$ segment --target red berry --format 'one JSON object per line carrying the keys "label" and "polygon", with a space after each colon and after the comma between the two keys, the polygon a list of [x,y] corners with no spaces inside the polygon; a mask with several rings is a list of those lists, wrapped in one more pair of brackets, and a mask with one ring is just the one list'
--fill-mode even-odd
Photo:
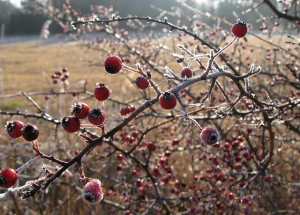
{"label": "red berry", "polygon": [[159,158],[158,162],[161,164],[165,164],[166,160],[163,158]]}
{"label": "red berry", "polygon": [[156,146],[154,142],[149,142],[147,143],[147,147],[150,151],[154,151],[156,148]]}
{"label": "red berry", "polygon": [[91,204],[96,204],[100,202],[103,198],[103,192],[101,187],[101,183],[98,179],[94,179],[90,181],[83,187],[82,194],[82,196],[86,202],[90,203]]}
{"label": "red berry", "polygon": [[241,198],[241,202],[244,204],[247,204],[249,202],[249,198],[246,196],[245,196]]}
{"label": "red berry", "polygon": [[124,157],[122,154],[120,154],[117,156],[117,160],[122,161]]}
{"label": "red berry", "polygon": [[200,138],[202,142],[208,145],[212,145],[218,142],[219,140],[219,134],[216,128],[209,126],[206,127],[202,130],[200,134]]}
{"label": "red berry", "polygon": [[170,177],[166,176],[162,178],[163,181],[166,185],[169,181],[169,178]]}
{"label": "red berry", "polygon": [[0,186],[5,188],[9,188],[13,186],[16,182],[18,177],[17,178],[17,174],[15,170],[10,168],[7,168],[0,171]]}
{"label": "red berry", "polygon": [[173,147],[174,145],[178,145],[179,144],[179,140],[178,139],[174,139],[172,142]]}
{"label": "red berry", "polygon": [[148,88],[149,84],[148,80],[144,77],[142,76],[141,76],[137,78],[135,82],[138,88],[139,87],[140,89],[144,89]]}
{"label": "red berry", "polygon": [[241,38],[245,36],[247,32],[247,27],[246,23],[240,20],[238,20],[238,22],[232,26],[231,30],[232,34],[236,36],[237,37]]}
{"label": "red berry", "polygon": [[118,172],[119,171],[122,171],[123,167],[120,163],[117,167]]}
{"label": "red berry", "polygon": [[171,152],[167,150],[167,152],[166,150],[164,154],[167,158],[168,157],[171,155]]}
{"label": "red berry", "polygon": [[111,55],[107,57],[104,63],[105,69],[108,73],[115,74],[119,72],[121,70],[122,66],[122,61],[118,56],[114,55]]}
{"label": "red berry", "polygon": [[79,130],[80,128],[80,120],[76,117],[71,116],[67,116],[62,119],[62,125],[63,129],[67,131],[68,132],[75,132]]}
{"label": "red berry", "polygon": [[132,137],[137,138],[138,136],[138,131],[133,131],[132,136]]}
{"label": "red berry", "polygon": [[23,138],[27,141],[33,141],[37,139],[39,135],[39,131],[37,127],[34,125],[27,123],[29,124],[27,124],[23,127],[22,132]]}
{"label": "red berry", "polygon": [[161,94],[159,98],[159,102],[161,107],[168,110],[171,109],[173,109],[176,105],[176,98],[174,94],[169,92],[164,92],[166,93]]}
{"label": "red berry", "polygon": [[193,72],[192,72],[191,68],[187,67],[184,67],[181,71],[181,77],[184,78],[191,78],[193,76]]}
{"label": "red berry", "polygon": [[5,129],[8,135],[12,138],[18,138],[22,136],[22,130],[24,126],[24,125],[21,121],[15,120],[14,121],[10,121],[6,123]]}
{"label": "red berry", "polygon": [[142,182],[141,179],[136,179],[135,184],[136,187],[141,187],[142,186]]}
{"label": "red berry", "polygon": [[272,178],[268,175],[264,177],[264,182],[269,182],[271,179]]}
{"label": "red berry", "polygon": [[77,118],[82,119],[86,118],[90,110],[89,106],[87,104],[78,102],[74,104],[73,104],[71,108],[71,113],[75,115]]}
{"label": "red berry", "polygon": [[229,193],[228,196],[229,199],[232,200],[236,197],[235,196],[234,193]]}
{"label": "red berry", "polygon": [[124,116],[125,115],[129,113],[130,113],[130,111],[128,107],[124,107],[126,108],[122,108],[120,111],[120,114]]}
{"label": "red berry", "polygon": [[135,170],[132,171],[132,176],[135,176],[137,173],[137,171]]}
{"label": "red berry", "polygon": [[95,108],[93,109],[89,112],[88,117],[89,122],[95,125],[100,125],[104,123],[106,116],[104,111],[99,108]]}
{"label": "red berry", "polygon": [[236,163],[234,166],[235,169],[237,170],[241,170],[243,166],[242,163]]}
{"label": "red berry", "polygon": [[67,71],[67,67],[63,67],[62,72],[66,73]]}
{"label": "red berry", "polygon": [[105,84],[101,83],[99,83],[101,84],[97,83],[97,86],[94,91],[94,95],[97,100],[102,101],[106,100],[109,97],[110,93],[109,89]]}
{"label": "red berry", "polygon": [[130,113],[135,111],[136,110],[134,106],[129,106],[131,107],[128,107]]}
{"label": "red berry", "polygon": [[158,176],[160,176],[161,175],[158,167],[154,167],[152,171],[152,174],[157,177]]}

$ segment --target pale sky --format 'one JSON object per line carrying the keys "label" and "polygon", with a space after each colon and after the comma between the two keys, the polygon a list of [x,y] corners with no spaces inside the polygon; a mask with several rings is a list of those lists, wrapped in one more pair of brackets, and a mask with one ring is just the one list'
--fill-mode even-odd
{"label": "pale sky", "polygon": [[7,0],[16,6],[19,7],[21,6],[21,0]]}
{"label": "pale sky", "polygon": [[[21,6],[21,0],[7,0],[16,6],[19,7]],[[209,0],[195,0],[200,3],[201,3]]]}

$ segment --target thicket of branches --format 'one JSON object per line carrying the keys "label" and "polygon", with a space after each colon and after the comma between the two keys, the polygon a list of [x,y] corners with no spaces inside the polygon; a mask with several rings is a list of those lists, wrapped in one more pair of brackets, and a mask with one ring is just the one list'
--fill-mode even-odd
{"label": "thicket of branches", "polygon": [[[271,37],[274,32],[280,33],[285,43],[274,43],[251,30],[252,23],[248,23],[248,32],[244,38],[235,38],[230,30],[234,23],[222,18],[194,8],[184,2],[177,0],[181,7],[170,10],[156,9],[160,14],[156,17],[144,16],[121,16],[113,9],[95,5],[88,14],[82,14],[68,2],[64,2],[61,10],[36,2],[35,6],[47,13],[52,20],[60,25],[65,35],[77,39],[84,33],[105,31],[105,35],[88,41],[80,41],[79,46],[99,51],[100,62],[89,62],[89,66],[99,66],[99,78],[109,75],[116,81],[109,98],[104,102],[97,102],[93,94],[84,83],[82,90],[72,92],[66,71],[60,71],[52,76],[52,81],[58,84],[53,87],[49,80],[50,92],[24,92],[13,95],[1,95],[1,99],[22,96],[32,102],[33,110],[0,111],[6,121],[15,119],[36,124],[40,131],[40,139],[32,141],[32,145],[20,148],[20,143],[10,138],[3,138],[1,166],[17,169],[19,186],[2,191],[1,209],[9,215],[9,211],[21,214],[25,210],[30,213],[44,211],[50,214],[207,214],[262,214],[299,213],[299,158],[300,146],[299,71],[299,41],[297,37],[288,35],[283,28],[278,32],[276,26],[286,21],[297,33],[300,20],[298,16],[299,1],[282,1],[282,10],[277,9],[272,1],[253,2],[246,12],[258,17],[263,31]],[[52,116],[57,112],[68,115],[64,110],[73,104],[67,100],[74,94],[77,100],[99,108],[106,112],[106,121],[98,127],[87,125],[88,121],[81,120],[82,126],[78,132],[68,134],[61,126],[61,120]],[[99,204],[91,205],[84,201],[81,195],[82,187],[93,179],[100,179],[105,197]],[[113,76],[104,70],[104,60],[111,54],[117,55],[123,60],[122,70]],[[219,141],[211,145],[205,143],[199,136],[210,125],[218,130]],[[171,92],[176,98],[177,106],[167,111],[159,105],[159,97]],[[37,95],[47,95],[46,99],[56,98],[48,108],[42,108],[32,98]],[[144,90],[133,87],[138,76],[146,78],[151,86]],[[193,76],[189,78],[181,77],[180,72],[184,66],[193,69]],[[138,33],[132,38],[119,24],[124,23]],[[274,12],[272,18],[258,11],[261,6],[267,7]],[[43,29],[43,34],[48,35],[49,22]],[[209,25],[200,19],[210,20],[213,24]],[[162,31],[152,31],[158,26],[162,26]],[[177,19],[176,23],[170,22],[169,17]],[[7,159],[14,162],[12,167],[8,165]],[[242,15],[234,12],[236,20]],[[4,137],[4,123],[1,132]],[[61,100],[65,101],[62,108]]]}

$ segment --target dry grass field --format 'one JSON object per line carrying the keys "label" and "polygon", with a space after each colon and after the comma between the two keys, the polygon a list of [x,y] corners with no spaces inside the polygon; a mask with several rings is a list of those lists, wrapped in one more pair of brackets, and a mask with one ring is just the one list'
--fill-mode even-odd
{"label": "dry grass field", "polygon": [[[43,92],[47,93],[49,89],[48,83],[43,75],[44,70],[48,78],[56,71],[63,67],[67,67],[70,74],[70,82],[73,90],[80,90],[83,81],[88,80],[87,89],[92,91],[96,82],[102,82],[114,89],[115,95],[118,97],[127,94],[127,88],[132,87],[130,82],[124,82],[124,77],[109,76],[105,71],[103,67],[103,60],[106,58],[107,54],[96,50],[92,50],[78,45],[79,43],[74,42],[53,44],[43,44],[43,42],[38,41],[34,42],[18,43],[12,44],[0,45],[0,62],[3,90],[2,95],[14,94],[20,91],[29,92]],[[261,51],[268,48],[272,49],[271,45],[262,42],[253,36],[249,36],[247,43],[241,39],[239,43],[247,44],[248,50],[242,50],[242,54],[239,60],[257,64],[263,67],[267,66],[266,53]],[[261,37],[275,44],[283,44],[287,38],[282,36],[274,36],[270,38],[263,36]],[[174,51],[179,53],[178,49],[173,50],[174,44],[169,39],[162,39],[161,42]],[[166,65],[175,71],[179,70],[178,64],[173,61]],[[232,47],[225,52],[230,55],[234,47]],[[254,51],[250,51],[248,47],[253,47]],[[208,48],[201,48],[205,51],[208,51]],[[127,87],[120,87],[127,83]],[[4,104],[2,99],[2,110]],[[109,47],[106,52],[110,52]],[[134,65],[133,61],[130,65]],[[194,40],[187,40],[187,42]],[[92,66],[96,64],[99,66]],[[251,59],[246,61],[245,59]]]}
{"label": "dry grass field", "polygon": [[[49,78],[53,72],[67,66],[70,73],[70,80],[71,84],[75,89],[77,83],[87,78],[87,80],[93,82],[88,85],[88,89],[92,90],[94,86],[94,82],[103,82],[110,86],[117,86],[122,84],[122,77],[119,83],[118,78],[114,76],[113,81],[110,75],[106,75],[104,68],[101,66],[89,66],[89,62],[96,62],[101,65],[103,64],[103,59],[106,58],[107,54],[95,50],[91,50],[80,46],[75,42],[54,44],[46,45],[41,42],[28,42],[24,43],[19,43],[3,45],[0,45],[0,66],[2,70],[3,88],[2,95],[13,94],[19,91],[32,92],[46,92],[50,89],[44,77],[42,71],[45,71]],[[260,40],[252,36],[248,36],[247,48],[253,46],[254,51],[243,50],[242,60],[245,58],[249,57],[251,63],[256,63],[256,65],[261,65],[262,67],[266,65],[265,58],[265,53],[261,52],[262,48],[265,49],[273,47],[266,43],[261,42]],[[263,38],[276,44],[283,44],[287,38],[282,36],[274,36],[270,39],[263,35]],[[162,40],[166,45],[172,49],[173,45],[169,40]],[[232,47],[225,53],[229,54],[234,47]],[[170,67],[175,69],[176,64],[172,63]],[[245,41],[241,40],[239,42],[245,43]],[[180,53],[176,49],[175,52]],[[115,87],[111,87],[112,89],[116,89]]]}

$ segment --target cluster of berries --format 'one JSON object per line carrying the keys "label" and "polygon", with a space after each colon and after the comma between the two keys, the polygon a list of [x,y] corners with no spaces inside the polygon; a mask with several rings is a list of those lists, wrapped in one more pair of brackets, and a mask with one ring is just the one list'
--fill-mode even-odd
{"label": "cluster of berries", "polygon": [[[24,125],[23,122],[16,120],[12,120],[14,121],[8,121],[5,126],[6,133],[7,133],[9,137],[14,138],[14,139],[19,138],[22,136],[27,141],[34,141],[38,138],[39,134],[39,130],[36,126],[29,123],[28,123]],[[13,186],[16,182],[18,177],[17,178],[17,173],[14,169],[8,168],[6,168],[0,171],[0,186],[5,188],[9,188]]]}
{"label": "cluster of berries", "polygon": [[[119,72],[123,66],[122,61],[118,56],[114,55],[109,55],[106,59],[104,63],[105,69],[108,73],[115,74]],[[175,96],[173,93],[169,92],[165,92],[160,95],[159,99],[159,103],[163,109],[173,109],[176,105],[177,101]],[[149,87],[149,82],[147,78],[142,76],[141,76],[137,78],[135,82],[137,86],[141,89],[145,89]],[[184,72],[184,76],[187,77],[192,77],[192,72],[189,68],[184,71],[190,70],[190,72]]]}
{"label": "cluster of berries", "polygon": [[80,120],[81,119],[83,119],[88,118],[89,122],[94,125],[98,125],[98,126],[103,124],[105,120],[105,112],[99,108],[95,108],[91,110],[90,111],[90,107],[87,104],[79,102],[73,104],[71,109],[71,113],[75,116],[67,116],[62,119],[62,128],[68,132],[75,132],[79,130],[81,125]]}
{"label": "cluster of berries", "polygon": [[10,137],[15,139],[20,137],[23,136],[23,138],[27,141],[33,141],[37,139],[39,135],[39,131],[37,127],[36,126],[29,123],[24,125],[23,122],[16,120],[12,120],[14,121],[8,121],[5,126],[6,133],[10,136]]}
{"label": "cluster of berries", "polygon": [[[78,102],[74,104],[73,104],[71,108],[71,113],[75,116],[67,116],[62,119],[62,126],[66,131],[71,132],[75,132],[79,130],[80,128],[80,119],[83,119],[88,118],[88,119],[91,124],[99,126],[103,124],[105,120],[106,116],[104,111],[103,110],[99,108],[95,108],[91,110],[89,106],[85,103]],[[94,91],[94,95],[96,99],[103,102],[104,101],[108,98],[110,94],[110,90],[109,89],[105,84],[101,83],[97,83],[95,88]]]}
{"label": "cluster of berries", "polygon": [[69,78],[69,74],[66,67],[63,67],[61,71],[57,71],[53,73],[55,74],[52,74],[51,79],[52,77],[52,82],[55,84],[57,84],[60,79],[63,83],[64,82]]}
{"label": "cluster of berries", "polygon": [[129,106],[125,107],[120,110],[120,114],[123,116],[133,112],[134,110],[135,112],[135,107],[133,106]]}

